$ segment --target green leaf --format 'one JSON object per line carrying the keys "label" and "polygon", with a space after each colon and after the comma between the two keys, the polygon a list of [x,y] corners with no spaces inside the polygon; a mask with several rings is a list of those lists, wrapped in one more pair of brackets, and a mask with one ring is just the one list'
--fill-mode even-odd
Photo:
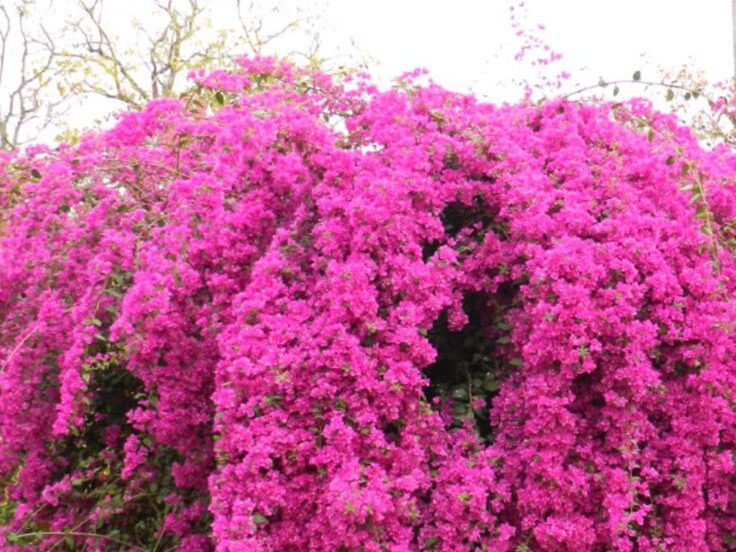
{"label": "green leaf", "polygon": [[267,406],[279,408],[283,399],[283,395],[277,394],[267,394],[264,399],[264,402]]}
{"label": "green leaf", "polygon": [[672,101],[674,98],[674,90],[673,92],[672,88],[668,88],[667,92],[666,93],[666,100],[668,101]]}
{"label": "green leaf", "polygon": [[618,86],[616,85],[613,90],[613,95],[616,96],[619,94],[620,90]]}
{"label": "green leaf", "polygon": [[463,386],[459,386],[454,388],[451,392],[451,397],[455,399],[462,400],[464,400],[468,398],[468,394],[467,389]]}
{"label": "green leaf", "polygon": [[458,494],[458,499],[463,502],[467,502],[470,500],[471,496],[469,493],[465,492],[462,492]]}
{"label": "green leaf", "polygon": [[252,516],[254,524],[260,525],[264,524],[268,522],[267,518],[261,514],[257,513],[256,513]]}
{"label": "green leaf", "polygon": [[215,100],[217,104],[221,106],[225,104],[225,98],[221,91],[217,91],[215,94]]}
{"label": "green leaf", "polygon": [[424,543],[424,547],[431,550],[435,547],[438,542],[438,537],[434,536],[427,538]]}
{"label": "green leaf", "polygon": [[632,77],[634,81],[640,81],[641,79],[641,71],[638,70],[633,73],[633,77]]}

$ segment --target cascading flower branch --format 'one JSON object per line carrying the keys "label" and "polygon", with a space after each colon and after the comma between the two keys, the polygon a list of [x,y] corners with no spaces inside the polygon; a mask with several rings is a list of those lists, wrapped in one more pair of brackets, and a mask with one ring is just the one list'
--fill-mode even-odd
{"label": "cascading flower branch", "polygon": [[654,551],[733,550],[736,545],[736,278],[736,156],[724,147],[704,151],[688,130],[642,101],[597,106],[559,100],[498,107],[406,77],[392,90],[378,91],[365,76],[341,82],[275,60],[244,58],[238,71],[193,74],[194,87],[179,99],[153,100],[143,111],[123,114],[115,128],[54,149],[39,146],[0,157],[0,534],[4,550],[360,551]]}

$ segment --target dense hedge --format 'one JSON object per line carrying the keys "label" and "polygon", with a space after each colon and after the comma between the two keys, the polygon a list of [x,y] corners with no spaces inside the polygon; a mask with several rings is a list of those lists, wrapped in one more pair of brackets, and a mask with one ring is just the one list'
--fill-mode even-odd
{"label": "dense hedge", "polygon": [[644,102],[596,105],[556,101],[498,107],[405,77],[394,89],[380,92],[364,79],[341,83],[267,59],[244,60],[240,72],[193,75],[198,85],[180,99],[153,100],[143,111],[123,115],[115,128],[57,148],[38,147],[0,157],[0,533],[5,550],[438,551],[655,551],[734,550],[736,546],[736,264],[733,256],[736,156],[724,148],[707,151],[671,117],[656,113]]}

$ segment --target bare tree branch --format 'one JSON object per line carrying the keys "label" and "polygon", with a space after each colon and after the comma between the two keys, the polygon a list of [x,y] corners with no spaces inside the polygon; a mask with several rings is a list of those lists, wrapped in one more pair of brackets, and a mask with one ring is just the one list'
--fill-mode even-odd
{"label": "bare tree branch", "polygon": [[74,98],[98,97],[116,102],[129,109],[140,109],[149,99],[178,95],[182,90],[188,71],[210,66],[226,67],[234,63],[237,56],[247,53],[262,55],[265,50],[294,36],[307,43],[306,47],[291,47],[285,57],[303,56],[309,63],[315,63],[321,46],[319,34],[316,30],[319,17],[298,7],[289,19],[276,3],[264,8],[271,0],[239,0],[217,3],[217,10],[230,10],[236,23],[234,27],[212,29],[206,25],[213,4],[200,0],[150,0],[154,13],[143,22],[130,22],[135,34],[119,36],[114,32],[120,23],[110,19],[104,0],[65,0],[72,9],[65,12],[61,29],[49,30],[39,15],[31,22],[28,10],[35,6],[34,0],[4,0],[17,3],[12,7],[0,4],[0,149],[15,148],[48,126],[71,105]]}
{"label": "bare tree branch", "polygon": [[[27,134],[34,130],[37,132],[52,123],[55,109],[61,104],[62,99],[51,97],[47,92],[48,84],[54,81],[60,74],[60,70],[54,66],[55,58],[55,44],[50,34],[42,24],[37,24],[36,33],[31,33],[28,28],[29,13],[25,2],[15,6],[14,14],[4,6],[0,6],[0,91],[7,100],[0,102],[0,149],[11,149],[19,146],[31,139]],[[11,60],[8,52],[18,51],[17,59]],[[18,66],[8,71],[12,62]]]}

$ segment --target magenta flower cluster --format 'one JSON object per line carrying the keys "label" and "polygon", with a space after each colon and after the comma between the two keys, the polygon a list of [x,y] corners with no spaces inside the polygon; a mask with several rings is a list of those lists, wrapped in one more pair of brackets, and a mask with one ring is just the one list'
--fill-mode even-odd
{"label": "magenta flower cluster", "polygon": [[[240,71],[193,75],[195,87],[181,98],[152,101],[143,111],[123,114],[115,128],[54,149],[40,146],[0,157],[0,537],[6,550],[336,551],[728,551],[736,547],[736,265],[731,248],[736,230],[736,156],[724,147],[704,151],[689,130],[640,101],[602,106],[559,101],[498,107],[406,77],[393,90],[379,91],[362,77],[342,83],[268,59],[243,60]],[[485,394],[470,391],[448,396],[430,392],[443,350],[434,336],[441,318],[451,335],[473,326],[489,345],[472,358],[493,352]],[[466,311],[471,296],[477,314]]]}

